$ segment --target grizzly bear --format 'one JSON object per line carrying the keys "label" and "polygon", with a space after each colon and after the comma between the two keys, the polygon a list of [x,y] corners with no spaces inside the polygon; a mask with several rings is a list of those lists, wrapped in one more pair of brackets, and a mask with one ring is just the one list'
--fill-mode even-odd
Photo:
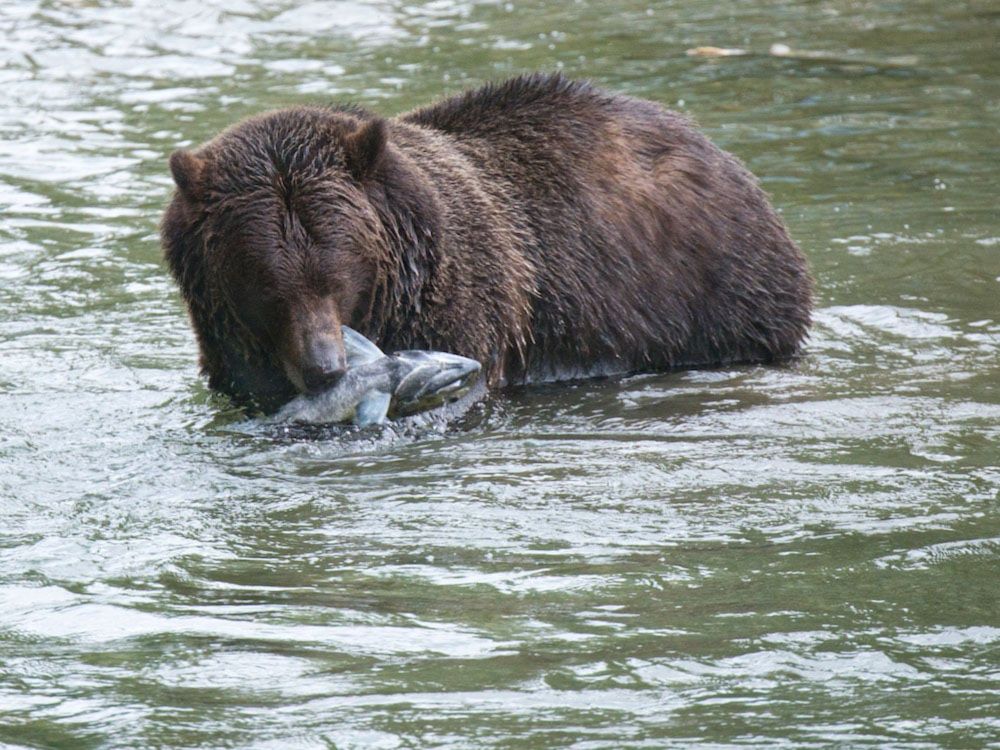
{"label": "grizzly bear", "polygon": [[812,284],[805,260],[754,178],[736,158],[716,147],[685,118],[649,101],[619,95],[559,76],[535,74],[483,87],[389,120],[355,106],[291,108],[248,118],[193,151],[177,151],[169,162],[177,188],[161,225],[166,259],[186,301],[210,387],[268,409],[301,392],[327,388],[346,369],[341,324],[354,327],[386,350],[430,348],[480,359],[490,385],[740,362],[772,362],[797,353],[811,324]]}

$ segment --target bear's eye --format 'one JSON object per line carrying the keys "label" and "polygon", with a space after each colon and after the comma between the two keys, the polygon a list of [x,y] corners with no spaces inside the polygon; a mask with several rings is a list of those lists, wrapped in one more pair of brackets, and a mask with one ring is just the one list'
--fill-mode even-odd
{"label": "bear's eye", "polygon": [[285,316],[282,311],[282,306],[276,298],[259,295],[244,300],[240,314],[246,324],[257,337],[263,340],[272,342],[280,338],[280,334]]}
{"label": "bear's eye", "polygon": [[228,278],[225,283],[224,292],[229,309],[254,336],[264,341],[272,340],[278,337],[284,316],[284,304],[271,283],[251,268],[235,264],[230,266],[232,272],[226,274]]}

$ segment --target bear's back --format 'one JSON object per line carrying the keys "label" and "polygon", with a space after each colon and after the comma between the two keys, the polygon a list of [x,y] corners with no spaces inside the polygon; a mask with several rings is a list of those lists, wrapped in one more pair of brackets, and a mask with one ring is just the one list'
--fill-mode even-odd
{"label": "bear's back", "polygon": [[527,358],[509,368],[511,379],[542,379],[729,361],[767,361],[795,353],[809,325],[811,283],[804,260],[754,178],[735,157],[717,148],[686,119],[655,103],[613,93],[557,75],[536,74],[489,85],[402,116],[399,120],[446,135],[478,174],[485,190],[512,208],[526,261],[535,269],[536,280]]}

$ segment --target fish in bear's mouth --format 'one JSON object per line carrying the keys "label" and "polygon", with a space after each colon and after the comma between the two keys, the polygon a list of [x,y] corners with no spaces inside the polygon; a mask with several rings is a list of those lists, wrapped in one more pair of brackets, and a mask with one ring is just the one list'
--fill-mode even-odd
{"label": "fish in bear's mouth", "polygon": [[386,419],[410,415],[436,408],[466,394],[478,380],[481,365],[478,361],[450,353],[419,350],[408,350],[386,355],[373,343],[353,329],[343,325],[342,330],[347,359],[347,372],[331,387],[318,392],[300,395],[284,406],[272,417],[270,421],[324,424],[350,421],[361,427],[383,423]]}

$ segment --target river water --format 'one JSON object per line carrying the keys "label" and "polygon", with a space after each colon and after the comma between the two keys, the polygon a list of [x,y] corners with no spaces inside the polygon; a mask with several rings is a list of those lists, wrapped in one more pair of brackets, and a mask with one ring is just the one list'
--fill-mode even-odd
{"label": "river water", "polygon": [[[568,2],[197,0],[5,0],[0,10],[0,745],[5,748],[514,748],[813,747],[980,748],[1000,743],[1000,292],[1000,14],[991,0]],[[158,247],[157,221],[171,189],[165,157],[250,113],[289,104],[349,99],[392,114],[477,82],[537,68],[556,69],[684,110],[759,175],[815,268],[820,302],[808,354],[794,366],[727,368],[521,390],[490,401],[451,431],[432,426],[365,435],[289,434],[253,425],[209,393],[197,373],[195,344]],[[717,59],[685,55],[698,46],[743,47],[750,55]]]}

